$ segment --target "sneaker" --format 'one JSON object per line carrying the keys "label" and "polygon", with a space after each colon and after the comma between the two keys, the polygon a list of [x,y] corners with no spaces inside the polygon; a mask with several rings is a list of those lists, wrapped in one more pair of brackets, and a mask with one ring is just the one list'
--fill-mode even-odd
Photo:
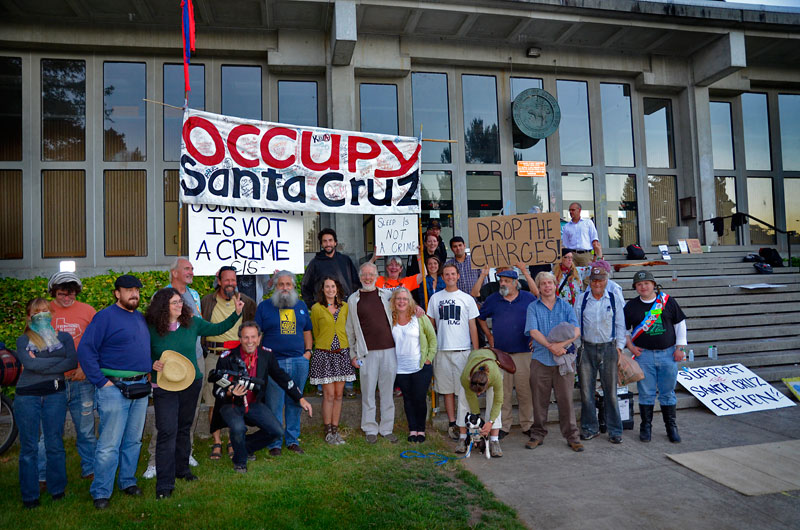
{"label": "sneaker", "polygon": [[330,432],[331,433],[326,434],[325,439],[326,442],[331,445],[338,445],[338,442],[334,433]]}
{"label": "sneaker", "polygon": [[390,433],[386,435],[381,435],[382,437],[388,441],[393,444],[399,443],[399,439],[392,433]]}
{"label": "sneaker", "polygon": [[580,439],[586,441],[591,440],[596,437],[599,436],[599,433],[583,432],[580,435]]}
{"label": "sneaker", "polygon": [[539,439],[531,438],[525,445],[526,450],[527,449],[534,449],[539,446],[543,444],[543,440]]}
{"label": "sneaker", "polygon": [[503,456],[503,453],[499,443],[499,441],[490,441],[489,444],[490,451],[490,455],[493,457],[498,458]]}
{"label": "sneaker", "polygon": [[584,445],[579,442],[568,442],[569,447],[574,451],[577,452],[583,452],[584,450]]}
{"label": "sneaker", "polygon": [[171,497],[172,493],[172,490],[165,490],[161,491],[157,491],[156,494],[156,500],[160,500]]}
{"label": "sneaker", "polygon": [[455,440],[459,440],[460,438],[460,430],[458,426],[454,424],[448,427],[448,434],[451,439]]}
{"label": "sneaker", "polygon": [[341,445],[346,444],[346,441],[341,437],[340,433],[336,432],[334,435],[336,439],[336,443],[337,445]]}
{"label": "sneaker", "polygon": [[377,435],[373,434],[367,434],[366,437],[366,442],[369,444],[375,444],[377,441]]}
{"label": "sneaker", "polygon": [[247,461],[256,461],[257,458],[255,454],[253,453],[247,455]]}
{"label": "sneaker", "polygon": [[110,504],[110,502],[108,498],[98,498],[93,500],[94,507],[98,510],[103,510],[108,508]]}
{"label": "sneaker", "polygon": [[199,465],[198,461],[194,458],[192,454],[190,454],[189,461],[189,465],[192,467],[196,467]]}
{"label": "sneaker", "polygon": [[151,479],[156,477],[156,469],[155,465],[149,465],[143,475],[143,478],[147,479]]}
{"label": "sneaker", "polygon": [[623,441],[621,436],[610,436],[609,438],[609,442],[613,444],[621,444]]}
{"label": "sneaker", "polygon": [[247,467],[245,466],[234,466],[234,470],[236,473],[245,474],[247,473]]}
{"label": "sneaker", "polygon": [[459,438],[457,445],[455,449],[455,453],[459,454],[463,454],[467,452],[467,438]]}

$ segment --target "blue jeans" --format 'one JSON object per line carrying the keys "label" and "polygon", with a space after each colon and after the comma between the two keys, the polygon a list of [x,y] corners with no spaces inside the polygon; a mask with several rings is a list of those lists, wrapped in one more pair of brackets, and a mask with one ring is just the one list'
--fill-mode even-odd
{"label": "blue jeans", "polygon": [[[267,403],[278,422],[284,419],[285,429],[283,436],[287,447],[291,445],[299,445],[301,407],[290,398],[270,377],[267,386]],[[279,365],[291,378],[295,385],[302,393],[308,377],[310,361],[301,356],[281,359],[277,361]],[[269,444],[269,449],[281,447],[281,436]]]}
{"label": "blue jeans", "polygon": [[94,479],[90,488],[90,493],[93,499],[110,498],[113,491],[114,478],[119,467],[118,486],[121,490],[136,484],[135,474],[140,452],[142,436],[148,404],[148,397],[132,400],[124,397],[117,387],[110,385],[97,390],[97,407],[99,418],[99,434],[96,447],[94,467]]}
{"label": "blue jeans", "polygon": [[31,396],[17,395],[13,403],[14,418],[18,428],[20,444],[19,463],[19,479],[23,503],[39,499],[38,460],[38,444],[40,425],[43,430],[46,449],[47,469],[47,488],[51,495],[56,495],[64,492],[67,483],[65,450],[63,444],[64,424],[66,417],[67,402],[64,390],[44,396]]}
{"label": "blue jeans", "polygon": [[[231,443],[234,450],[233,462],[235,466],[246,466],[248,454],[252,454],[276,441],[280,443],[283,428],[272,412],[264,403],[257,402],[249,405],[249,410],[245,413],[245,407],[231,404],[224,405],[220,410],[220,414],[229,427]],[[259,428],[256,432],[246,435],[247,427],[246,422]]]}
{"label": "blue jeans", "polygon": [[675,346],[662,350],[642,350],[642,354],[636,358],[646,377],[637,383],[640,405],[655,405],[657,391],[659,403],[663,406],[676,405],[677,401],[675,387],[677,380],[678,366],[673,357]]}
{"label": "blue jeans", "polygon": [[595,400],[596,379],[599,371],[601,386],[603,392],[605,419],[608,430],[609,436],[621,436],[623,429],[617,398],[617,372],[618,354],[615,343],[597,344],[584,342],[583,349],[578,367],[582,405],[581,410],[581,428],[584,435],[597,434],[599,429]]}
{"label": "blue jeans", "polygon": [[[95,386],[87,380],[79,381],[66,380],[66,386],[67,406],[76,431],[76,447],[81,460],[81,476],[86,477],[93,474],[94,456],[96,448],[95,421],[94,411],[96,407],[95,398]],[[44,435],[39,438],[39,481],[46,481],[46,465]]]}

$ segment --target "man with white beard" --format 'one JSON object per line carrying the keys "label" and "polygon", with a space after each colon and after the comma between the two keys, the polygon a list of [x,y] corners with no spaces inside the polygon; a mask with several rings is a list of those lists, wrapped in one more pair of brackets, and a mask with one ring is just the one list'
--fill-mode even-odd
{"label": "man with white beard", "polygon": [[[261,302],[256,310],[255,320],[263,331],[262,346],[270,348],[281,369],[291,377],[293,383],[302,394],[309,372],[309,361],[312,351],[312,327],[309,311],[305,303],[300,300],[296,288],[296,278],[291,272],[283,270],[276,273],[273,277],[273,282],[276,287],[270,299]],[[299,446],[301,407],[276,383],[270,377],[267,388],[267,404],[276,418],[280,421],[284,419],[285,428],[283,436],[269,445],[269,453],[273,456],[280,456],[282,443],[284,439],[288,450],[301,454],[305,453]]]}

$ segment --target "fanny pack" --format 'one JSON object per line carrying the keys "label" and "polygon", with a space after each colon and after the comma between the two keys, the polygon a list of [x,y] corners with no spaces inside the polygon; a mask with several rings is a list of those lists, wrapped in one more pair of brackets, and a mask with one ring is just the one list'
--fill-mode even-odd
{"label": "fanny pack", "polygon": [[128,385],[118,381],[112,383],[119,389],[123,396],[128,399],[138,399],[149,396],[151,392],[151,384],[145,380],[144,382],[133,383]]}

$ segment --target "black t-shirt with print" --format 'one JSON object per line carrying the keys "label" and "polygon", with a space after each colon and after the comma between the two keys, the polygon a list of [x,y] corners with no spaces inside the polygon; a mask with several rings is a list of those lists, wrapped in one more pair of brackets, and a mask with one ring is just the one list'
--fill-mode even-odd
{"label": "black t-shirt with print", "polygon": [[[655,350],[662,350],[676,345],[676,337],[674,325],[686,319],[685,315],[674,298],[670,297],[660,315],[651,326],[649,330],[641,334],[633,343],[640,348]],[[625,304],[624,311],[626,328],[632,331],[644,320],[646,314],[656,302],[643,303],[640,298],[636,297]]]}

